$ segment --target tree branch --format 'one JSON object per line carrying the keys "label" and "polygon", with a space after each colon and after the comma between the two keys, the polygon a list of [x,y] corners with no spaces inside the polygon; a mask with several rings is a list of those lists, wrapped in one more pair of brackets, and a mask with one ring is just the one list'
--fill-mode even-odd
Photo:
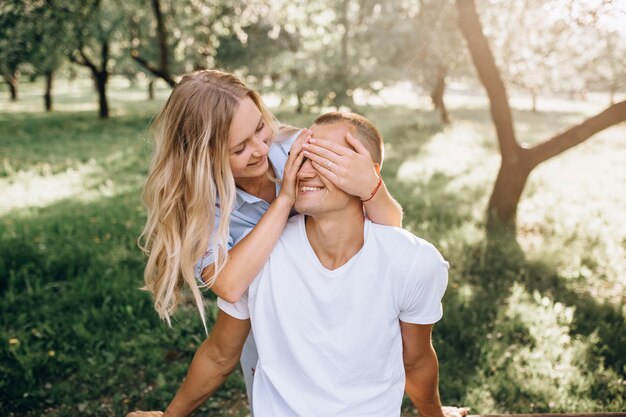
{"label": "tree branch", "polygon": [[159,0],[152,0],[152,6],[154,15],[157,22],[157,37],[160,67],[153,65],[144,57],[140,55],[139,48],[134,43],[134,38],[138,40],[137,45],[140,38],[139,27],[136,22],[131,19],[130,25],[131,47],[131,57],[138,63],[153,75],[164,80],[172,87],[176,86],[176,82],[170,73],[169,64],[169,52],[167,42],[167,34],[164,19]]}
{"label": "tree branch", "polygon": [[170,74],[165,72],[160,69],[153,66],[144,58],[140,56],[138,50],[134,49],[131,52],[131,57],[142,66],[151,73],[155,76],[162,79],[168,83],[172,87],[176,86],[176,81],[172,78]]}
{"label": "tree branch", "polygon": [[156,19],[157,25],[157,33],[158,43],[160,58],[160,69],[164,72],[169,73],[169,52],[167,46],[167,33],[164,20],[163,14],[161,10],[161,5],[159,0],[152,0],[152,6],[154,14]]}
{"label": "tree branch", "polygon": [[476,11],[474,0],[455,0],[458,11],[458,25],[467,43],[476,70],[489,98],[491,115],[495,126],[500,149],[503,159],[516,162],[521,148],[518,144],[515,135],[511,110],[509,104],[505,87],[488,44],[486,37],[483,33],[479,17]]}
{"label": "tree branch", "polygon": [[79,61],[80,64],[88,67],[93,73],[97,73],[98,69],[96,65],[89,58],[85,53],[83,49],[83,46],[81,45],[78,50],[79,53],[83,61]]}
{"label": "tree branch", "polygon": [[625,100],[612,105],[596,115],[575,126],[571,127],[564,131],[554,136],[546,141],[528,149],[528,154],[530,165],[535,166],[585,141],[597,133],[613,125],[626,121],[626,100]]}

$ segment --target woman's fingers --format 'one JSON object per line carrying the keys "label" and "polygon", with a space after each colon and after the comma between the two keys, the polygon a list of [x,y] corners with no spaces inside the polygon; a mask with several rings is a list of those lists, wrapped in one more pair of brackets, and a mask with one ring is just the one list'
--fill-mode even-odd
{"label": "woman's fingers", "polygon": [[315,169],[323,176],[336,185],[339,186],[340,178],[332,171],[326,167],[325,167],[314,161],[312,161],[312,164]]}
{"label": "woman's fingers", "polygon": [[342,169],[340,163],[340,159],[337,157],[333,160],[319,155],[306,150],[303,152],[304,156],[308,158],[313,162],[325,168],[326,170],[339,173]]}
{"label": "woman's fingers", "polygon": [[354,148],[357,153],[361,154],[365,154],[371,157],[370,153],[360,140],[359,140],[355,138],[348,132],[347,131],[346,137],[346,141]]}
{"label": "woman's fingers", "polygon": [[289,152],[289,156],[290,156],[295,153],[297,154],[302,149],[302,145],[307,141],[311,139],[312,133],[313,132],[309,129],[302,129],[295,141],[293,142]]}
{"label": "woman's fingers", "polygon": [[304,159],[304,155],[303,152],[299,152],[294,158],[289,165],[286,165],[284,170],[282,183],[280,192],[290,199],[293,205],[295,201],[296,192],[297,174],[302,163]]}
{"label": "woman's fingers", "polygon": [[316,146],[319,148],[324,148],[324,149],[340,156],[347,156],[354,152],[353,150],[347,147],[337,143],[330,141],[322,139],[315,138],[311,138],[309,142],[312,146]]}
{"label": "woman's fingers", "polygon": [[334,152],[323,147],[315,145],[311,143],[303,143],[303,149],[307,152],[309,152],[315,155],[337,164],[340,162],[341,157],[342,156]]}
{"label": "woman's fingers", "polygon": [[296,157],[293,161],[289,168],[289,176],[294,177],[296,176],[301,166],[305,156],[303,151],[302,153],[302,151],[298,153]]}

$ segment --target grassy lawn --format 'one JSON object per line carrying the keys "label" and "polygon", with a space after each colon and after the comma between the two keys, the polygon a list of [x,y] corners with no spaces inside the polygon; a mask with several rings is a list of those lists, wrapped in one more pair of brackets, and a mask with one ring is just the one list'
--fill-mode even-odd
{"label": "grassy lawn", "polygon": [[[404,207],[406,228],[438,245],[452,265],[449,288],[444,299],[445,318],[435,327],[434,340],[441,364],[441,393],[444,403],[471,406],[472,413],[616,411],[626,409],[626,275],[626,171],[626,125],[604,131],[586,143],[538,168],[532,175],[519,210],[519,241],[523,254],[504,245],[487,253],[483,232],[483,212],[498,165],[496,142],[484,103],[468,105],[467,100],[453,95],[450,99],[454,124],[443,128],[429,111],[402,106],[363,106],[358,110],[378,124],[386,140],[386,160],[382,171],[387,185]],[[204,333],[191,304],[181,309],[171,330],[156,318],[149,295],[141,291],[143,260],[135,242],[146,217],[139,198],[151,151],[147,126],[169,91],[160,89],[154,102],[146,101],[144,91],[114,79],[111,88],[112,119],[102,122],[95,117],[95,98],[87,81],[57,82],[56,113],[41,113],[40,85],[22,84],[20,103],[8,103],[6,90],[0,90],[0,373],[0,414],[10,416],[122,415],[131,409],[162,409],[174,394]],[[566,103],[546,101],[544,112],[514,111],[521,140],[534,143],[602,108],[601,102]],[[243,416],[243,382],[236,372],[214,397],[194,415]],[[316,114],[297,115],[279,108],[279,120],[307,126]],[[215,304],[209,302],[210,318],[216,314]]]}

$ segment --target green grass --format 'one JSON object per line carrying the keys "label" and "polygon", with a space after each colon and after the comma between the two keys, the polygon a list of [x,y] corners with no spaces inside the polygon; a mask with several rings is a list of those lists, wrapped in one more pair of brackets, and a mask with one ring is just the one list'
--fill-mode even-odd
{"label": "green grass", "polygon": [[[362,107],[358,110],[374,121],[386,137],[386,161],[382,170],[387,185],[404,207],[406,228],[436,244],[451,263],[450,284],[444,300],[445,317],[435,328],[434,339],[441,365],[441,393],[444,403],[471,406],[472,413],[617,411],[626,408],[626,312],[624,307],[626,232],[621,219],[626,209],[625,174],[616,162],[626,157],[626,127],[617,126],[540,168],[532,175],[519,210],[519,245],[486,246],[483,233],[483,211],[499,162],[492,129],[485,109],[453,106],[454,125],[443,128],[431,112],[403,107]],[[79,82],[58,95],[57,112],[49,114],[39,112],[38,84],[22,86],[23,101],[15,105],[2,101],[0,111],[0,349],[0,414],[11,416],[122,415],[131,409],[162,409],[176,391],[195,350],[204,337],[201,323],[190,304],[181,309],[171,330],[156,318],[149,295],[141,291],[143,260],[135,241],[146,218],[139,198],[150,155],[146,127],[168,90],[160,90],[157,102],[144,102],[142,92],[117,81],[112,86],[113,119],[104,122],[96,119],[90,87]],[[525,141],[535,142],[583,117],[586,111],[559,112],[557,107],[548,113],[515,112],[516,121]],[[243,388],[240,374],[236,374],[196,415],[239,415]],[[286,110],[277,112],[280,119],[297,125],[308,125],[315,114],[296,115]],[[210,302],[210,318],[215,317],[215,305]]]}

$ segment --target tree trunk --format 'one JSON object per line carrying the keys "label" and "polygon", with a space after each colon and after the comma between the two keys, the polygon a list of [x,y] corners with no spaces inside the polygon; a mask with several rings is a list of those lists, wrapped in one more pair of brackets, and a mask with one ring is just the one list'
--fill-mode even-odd
{"label": "tree trunk", "polygon": [[438,72],[436,82],[431,92],[430,96],[434,106],[437,111],[439,111],[440,116],[440,120],[442,124],[450,124],[449,114],[445,105],[444,96],[446,84],[446,79],[447,71],[445,68],[441,68]]}
{"label": "tree trunk", "polygon": [[94,74],[95,82],[97,88],[99,99],[99,116],[101,119],[105,119],[109,118],[109,107],[106,92],[106,86],[108,79],[109,74],[105,69],[104,71],[100,71]]}
{"label": "tree trunk", "polygon": [[44,97],[45,110],[48,112],[51,112],[53,108],[52,101],[53,75],[53,72],[54,71],[50,70],[45,72],[45,77],[46,81]]}
{"label": "tree trunk", "polygon": [[513,127],[512,116],[505,88],[488,43],[482,31],[482,27],[473,0],[455,0],[459,14],[459,26],[466,41],[475,67],[489,98],[491,115],[495,126],[502,160],[500,169],[487,207],[487,237],[496,237],[503,229],[514,237],[516,222],[516,214],[519,201],[530,172],[538,165],[585,141],[603,129],[626,120],[626,100],[616,103],[601,112],[531,148],[523,148],[518,144]]}
{"label": "tree trunk", "polygon": [[19,71],[16,70],[7,77],[5,77],[5,81],[6,81],[10,91],[10,97],[11,101],[17,101],[18,99],[18,95],[19,75]]}
{"label": "tree trunk", "polygon": [[300,92],[296,92],[297,103],[296,112],[298,114],[302,114],[303,110],[303,106],[302,95]]}
{"label": "tree trunk", "polygon": [[349,60],[349,38],[350,28],[349,15],[350,0],[343,0],[340,12],[340,22],[343,29],[340,46],[341,65],[338,69],[338,78],[339,82],[334,101],[338,111],[341,105],[350,106],[354,103],[352,97],[348,95],[349,77],[349,69],[350,65]]}
{"label": "tree trunk", "polygon": [[148,99],[150,100],[154,100],[155,98],[154,85],[155,81],[152,77],[148,85]]}
{"label": "tree trunk", "polygon": [[531,94],[532,100],[532,111],[533,113],[537,113],[538,112],[537,107],[537,94],[534,90]]}
{"label": "tree trunk", "polygon": [[[503,234],[514,238],[516,230],[516,218],[517,208],[526,183],[532,168],[525,165],[520,154],[519,157],[511,160],[502,159],[499,171],[488,203],[487,214],[487,227],[488,235],[492,236],[496,233],[499,237]],[[521,147],[519,153],[524,151]]]}

